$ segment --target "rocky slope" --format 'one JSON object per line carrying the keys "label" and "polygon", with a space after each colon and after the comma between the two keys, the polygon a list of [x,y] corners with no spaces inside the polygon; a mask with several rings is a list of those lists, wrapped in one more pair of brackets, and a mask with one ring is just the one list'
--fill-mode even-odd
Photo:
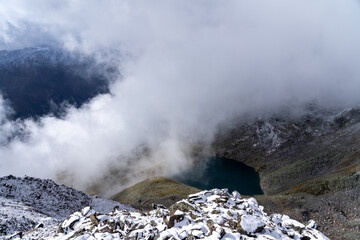
{"label": "rocky slope", "polygon": [[7,235],[32,229],[42,225],[48,226],[49,225],[57,224],[58,220],[43,213],[38,211],[36,208],[15,200],[2,197],[0,197],[0,240],[2,236]]}
{"label": "rocky slope", "polygon": [[[307,240],[311,239],[324,240],[329,239],[316,230],[316,225],[314,221],[310,221],[305,225],[284,215],[278,214],[268,215],[264,212],[263,207],[259,206],[254,198],[241,198],[240,194],[236,191],[230,194],[225,190],[214,189],[210,191],[205,191],[190,195],[185,199],[178,202],[167,209],[161,205],[149,212],[132,212],[116,209],[107,214],[98,213],[88,207],[72,214],[56,228],[39,228],[22,235],[22,239],[141,239],[245,239],[292,239]],[[13,239],[20,239],[20,236],[13,236]]]}
{"label": "rocky slope", "polygon": [[91,196],[77,190],[61,185],[56,184],[54,181],[29,177],[19,178],[12,175],[0,178],[0,236],[8,235],[13,233],[27,231],[35,227],[40,224],[44,226],[48,226],[63,220],[70,214],[87,206],[90,206],[97,211],[106,212],[110,211],[116,206],[122,208],[133,209],[117,202],[97,197]]}
{"label": "rocky slope", "polygon": [[256,198],[271,211],[277,211],[284,212],[297,219],[307,220],[312,217],[319,223],[319,227],[333,239],[360,239],[359,223],[360,219],[360,209],[357,205],[360,201],[360,108],[356,107],[341,111],[327,111],[316,109],[312,109],[300,117],[289,117],[279,116],[261,119],[253,122],[239,123],[232,128],[221,131],[213,145],[217,156],[239,160],[256,169],[260,175],[261,185],[265,195]]}

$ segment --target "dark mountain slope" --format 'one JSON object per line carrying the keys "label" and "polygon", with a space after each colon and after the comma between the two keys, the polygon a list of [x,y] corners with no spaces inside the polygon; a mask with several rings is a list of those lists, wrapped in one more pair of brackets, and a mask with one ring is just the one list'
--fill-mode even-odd
{"label": "dark mountain slope", "polygon": [[313,218],[322,226],[327,226],[323,231],[333,239],[360,239],[359,229],[360,209],[357,205],[360,201],[360,108],[353,108],[344,111],[330,112],[314,110],[301,117],[287,117],[281,116],[265,119],[244,124],[240,122],[236,127],[220,132],[213,145],[218,156],[235,159],[255,168],[260,173],[261,185],[265,195],[258,197],[259,202],[271,210],[285,212],[295,218],[306,220]]}
{"label": "dark mountain slope", "polygon": [[117,75],[114,67],[98,64],[92,57],[85,57],[75,53],[71,53],[56,49],[45,47],[39,47],[10,51],[0,51],[0,89],[5,99],[7,99],[14,111],[13,118],[19,118],[36,117],[51,113],[57,115],[61,115],[61,104],[66,103],[77,106],[79,106],[98,94],[108,92],[108,85],[112,78]]}

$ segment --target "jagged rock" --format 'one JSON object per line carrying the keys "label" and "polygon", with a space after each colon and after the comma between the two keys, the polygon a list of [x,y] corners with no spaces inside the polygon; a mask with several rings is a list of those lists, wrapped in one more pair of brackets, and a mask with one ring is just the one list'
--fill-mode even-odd
{"label": "jagged rock", "polygon": [[171,205],[169,209],[171,213],[173,213],[178,210],[183,211],[189,212],[190,211],[194,211],[195,209],[195,207],[185,201],[180,201],[176,203],[172,205]]}
{"label": "jagged rock", "polygon": [[92,224],[97,225],[99,224],[99,222],[97,218],[96,219],[96,214],[91,214],[93,215],[89,215],[91,216],[89,217],[92,223]]}
{"label": "jagged rock", "polygon": [[[190,195],[187,199],[180,201],[173,206],[174,212],[163,208],[159,208],[150,211],[145,214],[142,213],[116,209],[108,214],[96,214],[97,222],[90,219],[95,218],[95,214],[82,214],[82,212],[90,212],[93,210],[84,209],[80,212],[75,212],[66,220],[61,224],[63,231],[57,233],[49,234],[41,239],[88,239],[91,235],[91,239],[156,239],[160,240],[171,239],[288,239],[295,239],[328,240],[328,238],[314,228],[317,225],[311,221],[306,227],[302,224],[292,219],[285,215],[275,214],[268,216],[254,198],[241,198],[238,193],[229,194],[227,190],[214,189],[209,191],[205,191]],[[35,239],[47,229],[23,235],[23,240]],[[191,216],[191,214],[199,216],[194,220]],[[216,208],[218,212],[215,214],[212,213]],[[182,210],[176,209],[176,206],[183,209]],[[233,214],[227,214],[229,210]]]}
{"label": "jagged rock", "polygon": [[168,228],[170,228],[174,226],[176,222],[179,222],[183,220],[185,215],[182,211],[178,210],[176,210],[176,212],[171,215],[169,221],[167,225]]}

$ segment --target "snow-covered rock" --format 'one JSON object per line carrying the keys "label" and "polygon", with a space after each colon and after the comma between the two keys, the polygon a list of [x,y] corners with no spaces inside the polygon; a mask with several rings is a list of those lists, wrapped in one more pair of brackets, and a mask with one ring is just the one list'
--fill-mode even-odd
{"label": "snow-covered rock", "polygon": [[56,184],[53,180],[28,177],[21,178],[10,175],[5,177],[0,178],[0,236],[7,235],[21,231],[26,231],[31,229],[41,223],[45,226],[62,221],[72,213],[80,210],[87,206],[91,206],[95,210],[101,212],[109,212],[117,205],[120,209],[125,208],[130,210],[133,209],[117,202],[95,196],[91,196],[82,192],[66,186]]}
{"label": "snow-covered rock", "polygon": [[14,233],[14,229],[18,232],[28,231],[36,226],[52,225],[58,223],[58,220],[42,213],[37,210],[31,206],[26,205],[23,203],[12,199],[8,199],[0,196],[0,239],[2,235],[7,235],[10,233]]}
{"label": "snow-covered rock", "polygon": [[[308,239],[326,240],[328,238],[315,229],[316,224],[311,220],[307,226],[285,215],[275,214],[268,216],[254,198],[243,198],[236,192],[229,194],[227,189],[214,189],[209,191],[203,191],[196,194],[189,195],[187,199],[181,200],[168,209],[158,205],[156,209],[146,213],[130,211],[116,208],[108,214],[101,214],[87,207],[80,211],[74,213],[56,227],[48,228],[39,228],[22,236],[23,239],[75,239],[79,240],[92,239],[213,239],[295,239],[303,240]],[[15,240],[21,238],[14,235]]]}

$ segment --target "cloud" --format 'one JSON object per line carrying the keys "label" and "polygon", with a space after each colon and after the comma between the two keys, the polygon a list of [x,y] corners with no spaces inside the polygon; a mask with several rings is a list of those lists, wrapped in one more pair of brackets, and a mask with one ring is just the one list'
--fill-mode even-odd
{"label": "cloud", "polygon": [[34,1],[4,0],[0,8],[0,48],[7,49],[38,45],[46,43],[89,54],[118,49],[125,56],[119,68],[123,76],[111,86],[111,94],[99,95],[79,109],[70,107],[66,116],[62,119],[47,116],[36,122],[30,119],[14,124],[25,132],[26,138],[14,138],[5,146],[0,149],[0,174],[25,174],[43,177],[54,177],[61,169],[75,174],[77,186],[83,187],[94,178],[105,173],[111,164],[122,170],[124,176],[146,176],[142,170],[151,169],[151,174],[172,174],[188,166],[191,161],[189,150],[193,144],[200,142],[210,142],[218,124],[235,116],[240,117],[246,114],[257,115],[279,111],[285,107],[294,109],[307,103],[314,102],[328,107],[359,104],[360,70],[357,65],[360,61],[360,10],[358,1],[304,0],[181,1],[156,0],[152,1],[50,1],[40,0]]}

